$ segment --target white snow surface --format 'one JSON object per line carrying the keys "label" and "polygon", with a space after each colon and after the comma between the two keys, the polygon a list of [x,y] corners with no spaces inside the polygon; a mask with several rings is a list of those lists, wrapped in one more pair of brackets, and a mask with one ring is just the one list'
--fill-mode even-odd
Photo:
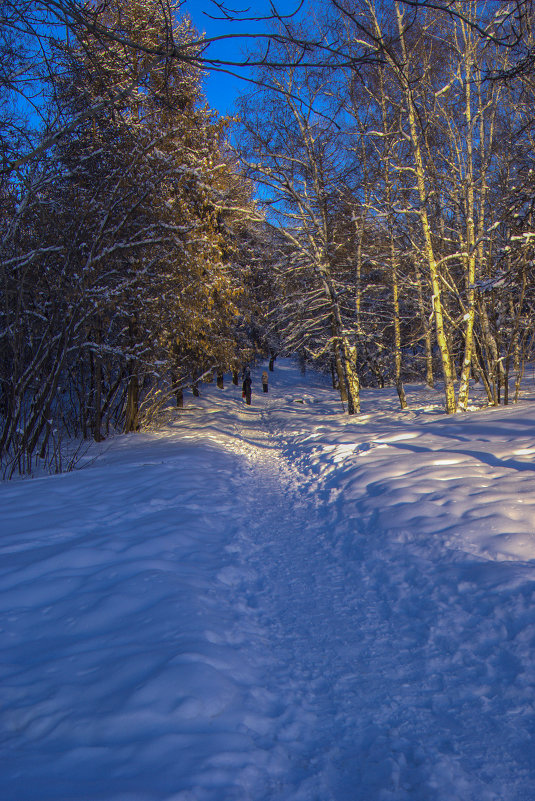
{"label": "white snow surface", "polygon": [[240,387],[209,385],[159,432],[116,437],[98,458],[69,474],[1,485],[0,631],[0,798],[5,801],[481,801],[534,801],[535,785],[535,401],[527,396],[517,405],[445,417],[439,392],[408,385],[409,411],[399,412],[394,390],[363,390],[363,414],[347,417],[326,378],[312,372],[303,375],[288,361],[277,359],[267,395],[259,393],[262,364],[253,371],[253,405],[243,406]]}

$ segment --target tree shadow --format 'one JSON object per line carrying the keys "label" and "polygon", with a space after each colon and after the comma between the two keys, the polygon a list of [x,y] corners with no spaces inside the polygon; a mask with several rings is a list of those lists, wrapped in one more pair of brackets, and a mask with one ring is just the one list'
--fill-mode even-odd
{"label": "tree shadow", "polygon": [[492,454],[475,450],[463,449],[446,449],[440,448],[436,450],[403,442],[389,442],[387,446],[415,453],[449,454],[462,455],[475,459],[491,467],[499,467],[513,469],[522,472],[535,472],[535,464],[531,464],[514,459],[501,459]]}

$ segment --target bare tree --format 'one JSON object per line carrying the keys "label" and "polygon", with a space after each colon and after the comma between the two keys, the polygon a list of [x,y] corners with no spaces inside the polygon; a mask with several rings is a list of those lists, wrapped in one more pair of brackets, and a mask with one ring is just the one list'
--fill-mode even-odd
{"label": "bare tree", "polygon": [[343,137],[325,112],[330,93],[330,75],[319,72],[303,74],[290,67],[284,70],[272,70],[261,75],[263,84],[271,83],[272,89],[258,93],[254,105],[249,102],[242,115],[245,130],[243,150],[248,162],[251,177],[263,185],[269,217],[287,243],[280,255],[278,268],[284,292],[284,302],[278,309],[279,325],[284,316],[285,344],[291,350],[306,349],[311,356],[318,358],[329,352],[335,362],[342,396],[351,415],[360,409],[359,382],[356,367],[356,337],[347,317],[354,318],[352,292],[344,280],[344,239],[341,235],[341,227],[353,238],[354,229],[343,198],[351,183],[354,168],[348,156]]}

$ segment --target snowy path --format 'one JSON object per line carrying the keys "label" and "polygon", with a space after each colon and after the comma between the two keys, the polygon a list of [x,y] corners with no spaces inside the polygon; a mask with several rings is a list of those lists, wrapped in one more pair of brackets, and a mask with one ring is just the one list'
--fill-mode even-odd
{"label": "snowy path", "polygon": [[[263,576],[262,621],[271,642],[268,691],[281,700],[285,712],[278,721],[275,740],[286,744],[287,771],[278,791],[274,785],[264,797],[276,799],[352,801],[359,799],[427,800],[532,798],[535,791],[534,774],[535,755],[533,706],[526,722],[522,719],[526,692],[533,701],[534,600],[533,569],[473,560],[429,539],[419,546],[417,533],[380,531],[373,516],[366,523],[357,516],[344,520],[344,502],[332,501],[337,495],[308,477],[310,504],[302,503],[308,478],[300,476],[293,494],[291,489],[281,499],[286,515],[268,514],[251,536],[254,546],[246,559],[254,574]],[[260,493],[251,483],[253,508]],[[507,697],[507,715],[504,719],[504,691]],[[518,632],[521,642],[511,646]],[[250,589],[256,603],[257,587]],[[275,509],[277,487],[272,488]],[[520,673],[520,688],[513,686]]]}
{"label": "snowy path", "polygon": [[[532,507],[535,497],[525,416],[509,412],[510,440],[493,441],[480,417],[480,427],[418,418],[350,421],[340,416],[322,385],[294,388],[299,375],[288,367],[276,374],[288,383],[250,408],[239,405],[231,387],[219,403],[188,411],[161,435],[120,438],[98,463],[79,473],[1,487],[4,530],[0,543],[1,710],[0,797],[4,801],[419,801],[532,801],[535,796],[535,574]],[[501,542],[505,552],[492,559],[484,554]]]}

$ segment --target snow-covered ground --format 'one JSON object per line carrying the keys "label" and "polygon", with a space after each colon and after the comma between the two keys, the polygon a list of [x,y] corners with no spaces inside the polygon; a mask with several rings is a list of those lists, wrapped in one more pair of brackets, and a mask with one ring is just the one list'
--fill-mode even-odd
{"label": "snow-covered ground", "polygon": [[0,798],[4,801],[446,801],[533,801],[535,797],[535,401],[446,418],[438,392],[407,387],[411,410],[400,413],[392,390],[363,391],[363,415],[349,419],[325,379],[310,372],[304,377],[289,362],[277,360],[268,395],[258,394],[261,365],[253,374],[253,406],[244,407],[238,387],[210,388],[160,432],[115,438],[100,457],[75,473],[1,485],[0,590]]}

